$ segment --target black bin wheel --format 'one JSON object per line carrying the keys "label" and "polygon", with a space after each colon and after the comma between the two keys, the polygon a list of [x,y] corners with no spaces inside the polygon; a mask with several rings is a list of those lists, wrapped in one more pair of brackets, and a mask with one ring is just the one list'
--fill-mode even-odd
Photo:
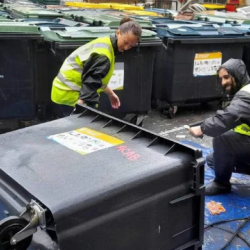
{"label": "black bin wheel", "polygon": [[174,117],[175,113],[174,112],[174,108],[172,107],[168,107],[168,108],[163,110],[163,114],[165,115],[170,119],[172,119]]}
{"label": "black bin wheel", "polygon": [[17,243],[16,245],[11,245],[10,242],[11,238],[18,232],[22,230],[23,228],[27,226],[28,222],[23,218],[15,216],[10,216],[0,221],[0,249],[3,250],[26,250],[29,246],[32,240],[33,235],[30,236]]}

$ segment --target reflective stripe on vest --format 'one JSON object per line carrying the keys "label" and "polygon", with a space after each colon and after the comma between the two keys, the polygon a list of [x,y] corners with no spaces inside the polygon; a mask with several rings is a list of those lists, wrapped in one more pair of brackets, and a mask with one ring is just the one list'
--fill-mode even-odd
{"label": "reflective stripe on vest", "polygon": [[82,90],[81,89],[79,86],[72,82],[67,80],[63,75],[63,74],[59,72],[57,76],[57,77],[60,81],[61,82],[62,82],[68,87],[72,90],[78,91]]}
{"label": "reflective stripe on vest", "polygon": [[[86,60],[88,59],[90,55],[88,54],[95,48],[101,48],[108,49],[111,54],[111,50],[109,45],[104,43],[100,43],[102,42],[98,43],[94,43],[86,46],[89,46],[80,52],[82,53],[74,55],[74,53],[69,56],[66,61],[66,63],[71,64],[69,65],[73,68],[72,71],[75,71],[81,74],[82,74],[83,68],[83,66],[78,64],[75,60],[76,56],[80,56],[82,60]],[[59,74],[57,76],[60,81],[67,86],[72,90],[75,90],[80,92],[81,88],[73,82],[66,79],[60,71]],[[106,84],[102,84],[101,88],[99,89],[104,89],[106,88]]]}
{"label": "reflective stripe on vest", "polygon": [[68,62],[74,70],[81,74],[82,74],[83,69],[80,67],[79,66],[74,60],[73,58],[68,58],[67,60],[67,64]]}
{"label": "reflective stripe on vest", "polygon": [[[234,127],[234,131],[240,134],[241,134],[245,135],[250,136],[250,126],[246,124],[242,124],[240,125],[235,128]],[[249,93],[250,96],[250,84],[247,84],[247,85],[243,87],[240,91],[245,91]]]}

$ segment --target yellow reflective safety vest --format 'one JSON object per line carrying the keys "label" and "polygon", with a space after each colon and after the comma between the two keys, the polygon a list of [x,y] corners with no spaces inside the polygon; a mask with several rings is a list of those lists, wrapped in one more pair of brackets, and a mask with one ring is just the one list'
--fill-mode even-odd
{"label": "yellow reflective safety vest", "polygon": [[[242,124],[240,125],[235,128],[234,127],[234,131],[240,134],[246,135],[250,136],[250,126],[246,124]],[[243,91],[245,91],[249,93],[250,96],[250,84],[247,85],[240,89]]]}
{"label": "yellow reflective safety vest", "polygon": [[71,106],[75,106],[79,98],[80,92],[82,85],[82,75],[84,64],[88,59],[92,53],[95,53],[107,56],[110,62],[110,68],[108,73],[102,80],[102,87],[98,90],[98,94],[103,91],[108,84],[113,74],[114,69],[115,65],[115,57],[113,47],[111,41],[109,37],[101,37],[103,38],[98,38],[80,47],[70,54],[68,58],[64,62],[58,74],[55,78],[52,85],[51,98],[54,103],[61,104]]}

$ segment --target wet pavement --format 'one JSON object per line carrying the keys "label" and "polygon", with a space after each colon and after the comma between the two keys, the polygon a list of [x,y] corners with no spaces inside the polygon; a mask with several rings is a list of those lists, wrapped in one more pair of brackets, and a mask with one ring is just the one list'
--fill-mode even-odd
{"label": "wet pavement", "polygon": [[153,131],[157,133],[165,133],[170,132],[164,137],[179,141],[187,140],[195,142],[205,147],[210,148],[212,147],[212,138],[204,135],[203,139],[191,137],[186,129],[178,130],[178,129],[183,127],[183,125],[189,125],[189,124],[201,121],[215,114],[217,109],[218,102],[212,102],[205,105],[186,105],[179,107],[174,117],[170,119],[159,110],[151,110],[145,118],[143,122],[143,127],[149,130]]}

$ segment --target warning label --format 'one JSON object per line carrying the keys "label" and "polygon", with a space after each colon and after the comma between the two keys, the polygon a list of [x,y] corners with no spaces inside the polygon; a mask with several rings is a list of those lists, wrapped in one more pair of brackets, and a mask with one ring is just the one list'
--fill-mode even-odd
{"label": "warning label", "polygon": [[66,147],[79,153],[84,155],[90,153],[124,143],[124,141],[122,141],[116,138],[100,132],[84,127],[79,129],[67,132],[49,136],[48,139],[52,140]]}

